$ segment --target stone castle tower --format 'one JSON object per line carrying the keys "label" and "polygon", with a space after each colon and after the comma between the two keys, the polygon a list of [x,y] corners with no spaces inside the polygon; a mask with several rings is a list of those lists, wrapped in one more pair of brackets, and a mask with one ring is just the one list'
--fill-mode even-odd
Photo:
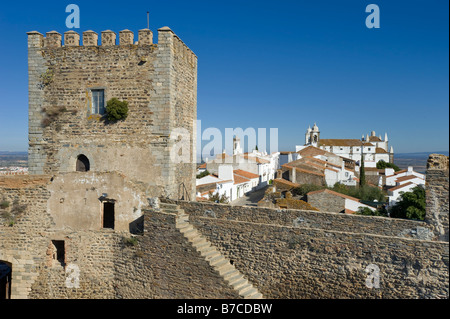
{"label": "stone castle tower", "polygon": [[[29,173],[53,175],[81,171],[97,173],[116,172],[134,181],[146,184],[149,196],[179,197],[181,187],[192,199],[195,194],[195,151],[197,81],[197,57],[167,26],[158,30],[158,44],[153,44],[153,32],[148,29],[139,30],[136,43],[132,30],[120,30],[117,45],[115,32],[109,30],[101,32],[101,40],[95,31],[85,31],[82,35],[82,45],[79,33],[69,31],[64,33],[64,45],[61,33],[53,31],[46,33],[46,37],[35,31],[28,33],[29,95]],[[106,102],[113,97],[128,102],[128,116],[125,120],[114,123],[105,122],[102,117],[105,111]],[[180,137],[173,134],[175,129],[181,129],[190,134],[188,148],[190,160],[179,163],[171,158],[171,152]]]}

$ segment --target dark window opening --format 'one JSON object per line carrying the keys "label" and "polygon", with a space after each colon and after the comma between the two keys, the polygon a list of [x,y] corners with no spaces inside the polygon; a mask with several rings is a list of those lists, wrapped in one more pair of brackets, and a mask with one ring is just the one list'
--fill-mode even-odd
{"label": "dark window opening", "polygon": [[76,167],[76,171],[81,172],[86,172],[90,170],[90,164],[88,158],[84,155],[79,155],[77,158]]}
{"label": "dark window opening", "polygon": [[11,264],[9,263],[0,261],[0,300],[7,299],[11,299],[11,285],[12,271]]}
{"label": "dark window opening", "polygon": [[114,209],[114,203],[110,202],[104,202],[103,205],[103,228],[109,228],[114,229],[115,216]]}
{"label": "dark window opening", "polygon": [[65,266],[65,244],[64,240],[52,240],[52,244],[54,245],[56,252],[55,250],[54,259],[57,261],[63,266]]}

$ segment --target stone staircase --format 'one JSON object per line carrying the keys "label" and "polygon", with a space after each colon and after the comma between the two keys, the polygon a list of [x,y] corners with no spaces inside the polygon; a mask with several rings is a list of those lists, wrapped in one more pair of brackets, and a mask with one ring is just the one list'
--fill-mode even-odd
{"label": "stone staircase", "polygon": [[189,223],[189,217],[177,204],[162,203],[161,201],[160,207],[163,212],[177,215],[176,222],[176,227],[209,264],[213,267],[226,282],[231,286],[245,299],[263,299],[263,295],[245,278],[243,274],[232,265],[229,260],[222,255],[218,250]]}

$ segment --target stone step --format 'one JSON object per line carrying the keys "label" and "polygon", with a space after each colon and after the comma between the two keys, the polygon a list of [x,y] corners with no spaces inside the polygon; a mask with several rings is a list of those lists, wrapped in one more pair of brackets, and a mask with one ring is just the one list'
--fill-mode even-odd
{"label": "stone step", "polygon": [[210,243],[205,239],[204,241],[193,243],[193,245],[196,249],[197,251],[201,252],[202,250],[208,248],[206,247],[210,247]]}
{"label": "stone step", "polygon": [[243,276],[238,270],[233,267],[233,268],[230,269],[222,275],[224,279],[230,283],[230,282],[232,279],[242,275]]}
{"label": "stone step", "polygon": [[263,295],[262,297],[262,294],[255,289],[255,293],[254,291],[251,295],[244,297],[244,299],[262,299]]}
{"label": "stone step", "polygon": [[208,260],[216,256],[220,255],[220,254],[214,247],[214,249],[209,251],[204,254],[203,253],[203,257],[207,260]]}
{"label": "stone step", "polygon": [[212,256],[207,257],[207,258],[209,262],[209,263],[216,262],[214,261],[225,259],[220,252],[216,250],[217,253],[212,255]]}
{"label": "stone step", "polygon": [[239,293],[239,295],[247,299],[262,299],[263,295],[233,266],[228,259],[223,256],[212,244],[195,229],[193,225],[189,223],[189,215],[185,214],[184,210],[174,208],[178,205],[172,204],[166,204],[161,206],[165,208],[165,211],[173,212],[177,211],[176,223],[176,227],[200,254],[219,274],[225,281]]}
{"label": "stone step", "polygon": [[206,239],[204,237],[200,236],[196,237],[196,238],[191,240],[191,242],[194,246],[199,244],[200,243],[206,242]]}
{"label": "stone step", "polygon": [[198,230],[193,229],[190,229],[183,233],[185,237],[189,239],[193,237],[195,237],[199,235],[197,231]]}
{"label": "stone step", "polygon": [[244,275],[242,274],[238,271],[236,271],[236,272],[233,276],[229,277],[227,278],[229,279],[225,279],[230,283],[228,284],[232,285],[238,282],[239,281],[244,278]]}
{"label": "stone step", "polygon": [[234,282],[232,285],[234,289],[239,290],[243,287],[245,287],[248,283],[247,278],[246,280],[243,276],[242,278]]}
{"label": "stone step", "polygon": [[165,204],[161,203],[159,207],[160,207],[161,210],[177,210],[179,209],[178,205],[174,204]]}
{"label": "stone step", "polygon": [[246,299],[250,299],[252,295],[253,295],[258,293],[257,289],[252,286],[251,287],[251,288],[242,293],[242,296]]}
{"label": "stone step", "polygon": [[215,267],[217,271],[218,271],[224,267],[229,266],[229,261],[224,258],[222,256],[222,258],[214,260],[215,261],[210,261],[210,264]]}
{"label": "stone step", "polygon": [[179,223],[178,222],[177,227],[183,234],[188,231],[191,230],[193,230],[193,226],[191,224],[185,223]]}
{"label": "stone step", "polygon": [[224,274],[232,270],[236,270],[233,265],[231,265],[227,260],[227,264],[224,265],[217,269],[217,270],[222,277],[223,277]]}
{"label": "stone step", "polygon": [[213,246],[208,242],[205,244],[200,245],[202,246],[197,247],[197,249],[204,258],[204,256],[205,254],[211,251],[212,251],[216,250],[214,246]]}
{"label": "stone step", "polygon": [[[243,286],[242,286],[237,290],[239,290],[239,294],[244,297],[248,295],[252,292],[253,292],[254,287],[249,283],[247,281],[247,284]],[[256,289],[255,290],[256,292]]]}

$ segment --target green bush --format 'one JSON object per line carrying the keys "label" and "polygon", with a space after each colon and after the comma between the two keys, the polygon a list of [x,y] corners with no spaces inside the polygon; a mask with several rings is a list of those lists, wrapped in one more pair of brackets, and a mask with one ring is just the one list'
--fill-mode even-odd
{"label": "green bush", "polygon": [[395,172],[400,171],[400,168],[396,165],[393,163],[388,163],[383,160],[379,160],[376,165],[377,169],[393,168]]}
{"label": "green bush", "polygon": [[195,176],[197,177],[195,178],[199,179],[204,177],[210,175],[210,172],[207,170],[204,171],[199,174]]}
{"label": "green bush", "polygon": [[426,206],[425,189],[419,186],[415,186],[410,192],[406,192],[401,195],[401,199],[391,208],[390,212],[390,216],[394,218],[415,219],[424,220],[426,211]]}
{"label": "green bush", "polygon": [[124,237],[123,240],[124,244],[126,244],[128,246],[136,246],[138,243],[138,239],[136,237],[132,237],[128,238],[129,237]]}
{"label": "green bush", "polygon": [[306,196],[306,194],[312,191],[316,191],[319,190],[324,189],[327,187],[313,184],[302,184],[302,185],[292,190],[292,194],[295,196],[299,196],[302,197]]}
{"label": "green bush", "polygon": [[228,204],[229,202],[229,201],[228,197],[224,194],[223,194],[220,196],[217,192],[213,194],[210,190],[208,200],[213,202],[220,203]]}
{"label": "green bush", "polygon": [[108,121],[115,122],[120,120],[124,120],[127,118],[128,114],[128,102],[126,101],[121,101],[116,98],[111,98],[111,99],[107,101],[106,108],[106,117]]}
{"label": "green bush", "polygon": [[11,205],[10,204],[8,201],[4,200],[0,202],[0,208],[3,209],[7,208]]}
{"label": "green bush", "polygon": [[386,202],[386,195],[383,190],[382,190],[377,187],[366,185],[358,187],[345,185],[343,184],[337,183],[332,187],[328,187],[319,185],[309,184],[304,184],[292,190],[292,194],[295,196],[305,197],[308,192],[324,189],[327,189],[346,195],[367,201],[371,201]]}
{"label": "green bush", "polygon": [[367,207],[359,207],[358,211],[356,213],[357,215],[374,216],[382,216],[386,217],[387,215],[386,210],[383,208],[378,209],[374,211],[373,211]]}

